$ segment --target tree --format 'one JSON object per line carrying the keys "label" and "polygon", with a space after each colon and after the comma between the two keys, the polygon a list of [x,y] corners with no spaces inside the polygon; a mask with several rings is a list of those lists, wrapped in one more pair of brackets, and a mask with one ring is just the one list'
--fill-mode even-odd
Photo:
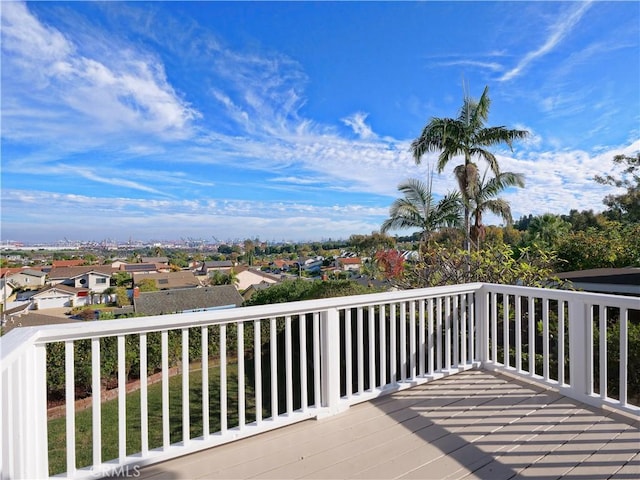
{"label": "tree", "polygon": [[540,243],[548,247],[554,247],[560,238],[568,233],[570,229],[570,224],[562,220],[560,216],[547,213],[533,218],[528,227],[528,234],[529,242],[535,242]]}
{"label": "tree", "polygon": [[372,256],[377,250],[387,248],[393,248],[396,243],[395,239],[383,233],[373,231],[371,235],[361,235],[357,234],[351,235],[348,241],[349,246],[355,249],[357,253]]}
{"label": "tree", "polygon": [[140,292],[152,292],[157,291],[159,290],[154,279],[146,278],[144,278],[136,282],[136,287],[137,286]]}
{"label": "tree", "polygon": [[209,284],[213,286],[222,285],[236,285],[240,282],[236,272],[231,268],[228,273],[224,273],[220,271],[215,271],[210,275],[209,280]]}
{"label": "tree", "polygon": [[640,151],[635,156],[619,155],[615,156],[613,160],[615,165],[624,167],[622,171],[617,178],[608,173],[605,177],[597,175],[594,178],[598,183],[615,187],[627,189],[625,193],[606,196],[603,202],[609,209],[604,213],[609,219],[621,221],[625,223],[636,223],[640,222]]}
{"label": "tree", "polygon": [[478,249],[486,234],[486,229],[482,222],[482,217],[485,212],[488,211],[503,218],[507,225],[512,223],[511,209],[508,202],[501,198],[495,198],[507,188],[515,186],[524,188],[524,177],[522,174],[510,172],[502,172],[487,180],[485,172],[482,179],[477,181],[477,185],[473,188],[469,202],[473,223],[471,230],[471,239],[476,245]]}
{"label": "tree", "polygon": [[435,203],[431,189],[431,182],[427,184],[417,179],[410,179],[398,185],[398,189],[405,196],[394,201],[390,208],[389,218],[384,221],[380,232],[385,233],[393,229],[400,229],[417,228],[420,232],[420,242],[421,246],[429,243],[432,234],[443,227],[457,226],[460,222],[461,207],[460,196],[456,193],[450,193],[444,196],[439,202]]}
{"label": "tree", "polygon": [[494,154],[486,148],[496,145],[505,144],[512,148],[512,141],[523,138],[529,134],[526,130],[508,129],[504,126],[492,127],[485,127],[491,103],[486,86],[480,99],[476,100],[466,96],[457,118],[442,118],[434,117],[424,128],[420,136],[412,142],[411,147],[414,159],[419,164],[423,155],[428,152],[439,152],[437,167],[439,174],[454,157],[464,156],[464,164],[456,166],[454,171],[465,208],[464,213],[465,248],[468,252],[470,245],[470,217],[469,200],[472,196],[472,190],[477,184],[477,167],[473,162],[473,158],[480,158],[487,162],[492,172],[497,176],[500,172],[498,162]]}

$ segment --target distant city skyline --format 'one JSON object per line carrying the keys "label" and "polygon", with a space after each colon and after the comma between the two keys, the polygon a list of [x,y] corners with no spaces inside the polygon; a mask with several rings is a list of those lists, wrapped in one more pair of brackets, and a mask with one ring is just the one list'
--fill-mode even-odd
{"label": "distant city skyline", "polygon": [[[501,146],[494,149],[503,170],[525,173],[527,187],[506,192],[515,219],[527,214],[567,214],[571,209],[603,211],[602,198],[615,190],[593,182],[593,175],[610,173],[615,154],[633,155],[640,150],[640,3],[634,2],[2,2],[1,140],[2,144],[1,240],[48,244],[67,238],[82,241],[200,238],[306,241],[345,238],[378,230],[397,196],[397,184],[409,178],[425,178],[438,155],[429,153],[417,167],[408,148],[431,117],[456,117],[465,94],[478,98],[487,84],[492,102],[488,124],[530,130],[530,138],[514,145],[513,153]],[[432,182],[437,198],[456,188],[452,164]]]}

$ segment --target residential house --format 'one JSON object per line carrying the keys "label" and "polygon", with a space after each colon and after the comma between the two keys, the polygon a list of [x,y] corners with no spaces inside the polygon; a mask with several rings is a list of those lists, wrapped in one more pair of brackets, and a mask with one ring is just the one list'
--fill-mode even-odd
{"label": "residential house", "polygon": [[263,272],[257,269],[253,269],[248,267],[238,267],[234,269],[238,282],[236,287],[241,293],[252,285],[265,283],[271,285],[279,282],[280,278],[277,276]]}
{"label": "residential house", "polygon": [[191,272],[187,271],[181,271],[177,272],[147,273],[137,273],[133,275],[134,288],[142,279],[150,279],[154,281],[159,290],[179,289],[200,287],[201,284],[197,277]]}
{"label": "residential house", "polygon": [[201,266],[196,270],[196,275],[201,276],[207,276],[214,271],[221,271],[227,274],[229,270],[234,267],[233,261],[228,260],[223,261],[208,261],[202,262]]}
{"label": "residential house", "polygon": [[2,330],[4,335],[15,328],[22,327],[42,326],[47,325],[80,322],[69,317],[53,316],[40,313],[36,313],[23,307],[19,312],[16,308],[12,312],[10,316],[8,311],[7,314],[7,318]]}
{"label": "residential house", "polygon": [[81,266],[79,267],[67,267],[53,268],[49,274],[49,283],[52,285],[64,285],[82,289],[87,289],[100,294],[110,287],[110,281],[113,270],[110,266]]}
{"label": "residential house", "polygon": [[47,286],[29,298],[33,309],[36,310],[42,310],[54,308],[72,307],[90,305],[91,303],[89,288],[78,288],[62,284]]}
{"label": "residential house", "polygon": [[253,284],[243,291],[242,292],[242,296],[245,301],[249,300],[253,295],[259,291],[269,288],[272,284],[270,284],[265,282],[263,283]]}
{"label": "residential house", "polygon": [[317,257],[305,258],[301,258],[295,263],[300,270],[300,271],[315,272],[319,273],[322,267],[324,259],[322,256],[315,256]]}
{"label": "residential house", "polygon": [[137,314],[148,315],[156,315],[180,313],[238,307],[243,304],[243,299],[233,285],[222,285],[199,288],[186,288],[169,290],[157,292],[141,292],[133,297],[134,309]]}
{"label": "residential house", "polygon": [[273,270],[284,271],[284,272],[289,271],[292,267],[296,265],[295,262],[282,259],[275,259],[269,265],[272,271]]}
{"label": "residential house", "polygon": [[7,276],[7,281],[14,286],[31,289],[37,289],[45,285],[46,273],[39,270],[31,269],[23,269],[18,272]]}
{"label": "residential house", "polygon": [[336,259],[335,264],[336,268],[343,271],[352,271],[356,272],[359,271],[362,265],[362,261],[360,257],[341,257]]}

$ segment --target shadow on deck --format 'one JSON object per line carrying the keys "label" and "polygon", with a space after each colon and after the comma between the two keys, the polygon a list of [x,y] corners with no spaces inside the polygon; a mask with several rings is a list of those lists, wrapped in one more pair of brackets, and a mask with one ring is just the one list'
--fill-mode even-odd
{"label": "shadow on deck", "polygon": [[139,479],[240,479],[248,478],[281,479],[307,478],[314,479],[387,479],[396,478],[419,479],[480,479],[495,480],[517,478],[556,479],[640,479],[640,425],[636,419],[589,407],[550,390],[503,375],[481,370],[471,370],[354,406],[345,413],[322,420],[311,420],[141,469]]}

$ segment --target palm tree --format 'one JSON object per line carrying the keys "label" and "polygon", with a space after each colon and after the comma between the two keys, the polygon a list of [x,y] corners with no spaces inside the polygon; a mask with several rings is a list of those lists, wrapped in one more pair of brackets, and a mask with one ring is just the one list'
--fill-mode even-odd
{"label": "palm tree", "polygon": [[530,223],[527,231],[530,241],[543,243],[545,245],[552,248],[560,237],[569,233],[571,225],[563,220],[562,220],[560,216],[548,213],[542,214],[544,215],[534,217]]}
{"label": "palm tree", "polygon": [[440,228],[459,225],[461,216],[461,208],[460,197],[457,192],[445,195],[439,202],[435,203],[431,189],[431,182],[427,184],[417,179],[410,179],[398,185],[398,190],[403,193],[405,197],[396,199],[390,208],[389,218],[382,223],[381,232],[385,233],[393,229],[419,228],[421,235],[420,244],[428,243],[432,234]]}
{"label": "palm tree", "polygon": [[508,172],[502,172],[487,180],[487,171],[472,190],[472,196],[469,200],[469,202],[473,223],[470,234],[471,241],[475,243],[479,250],[480,244],[485,239],[485,228],[482,222],[482,217],[484,212],[488,211],[504,219],[507,224],[512,224],[512,219],[510,206],[507,201],[501,198],[496,198],[499,194],[507,188],[515,186],[520,187],[524,187],[524,175],[518,173]]}
{"label": "palm tree", "polygon": [[419,164],[423,155],[427,152],[440,152],[437,164],[438,173],[442,172],[446,165],[454,158],[460,156],[464,156],[464,163],[456,167],[454,171],[458,183],[464,206],[465,249],[469,252],[470,244],[470,217],[469,200],[472,196],[472,190],[477,183],[478,174],[476,165],[472,161],[475,157],[485,160],[494,174],[498,175],[500,171],[497,159],[487,148],[494,145],[507,144],[511,149],[513,140],[525,138],[528,134],[526,130],[508,129],[504,126],[494,127],[485,127],[491,102],[488,93],[488,85],[479,100],[465,96],[458,118],[442,118],[434,117],[424,128],[420,136],[412,142],[411,149],[415,162]]}

